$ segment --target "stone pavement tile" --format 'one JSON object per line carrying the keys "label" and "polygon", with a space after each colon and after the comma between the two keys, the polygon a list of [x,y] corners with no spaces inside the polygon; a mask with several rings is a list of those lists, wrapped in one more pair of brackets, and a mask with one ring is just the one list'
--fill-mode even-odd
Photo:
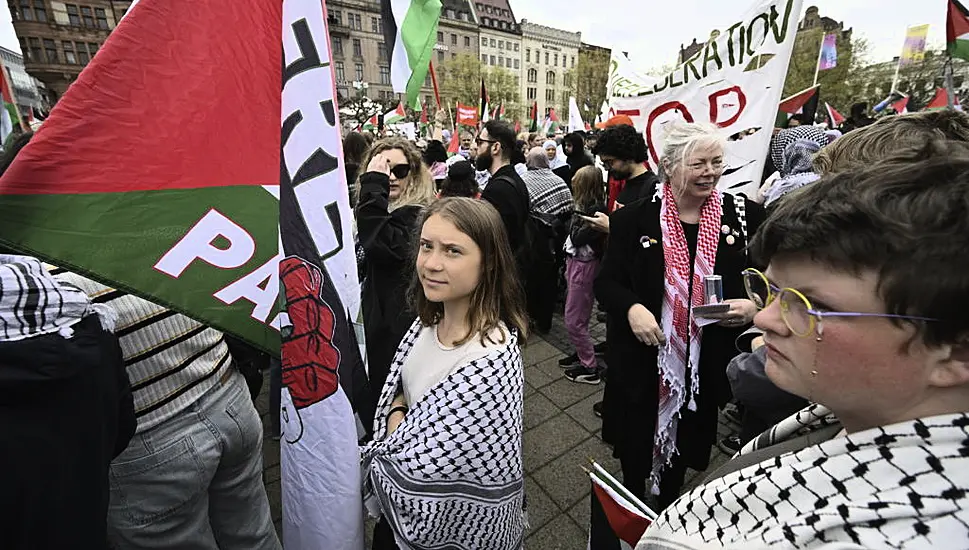
{"label": "stone pavement tile", "polygon": [[524,398],[524,415],[523,424],[526,431],[542,423],[561,412],[561,410],[551,401],[539,392]]}
{"label": "stone pavement tile", "polygon": [[554,356],[558,357],[561,353],[557,348],[538,338],[529,341],[528,345],[523,350],[523,361],[526,366],[531,366]]}
{"label": "stone pavement tile", "polygon": [[589,495],[579,501],[569,509],[567,513],[574,522],[588,534],[589,530],[591,510],[590,509],[591,503],[590,505],[591,491]]}
{"label": "stone pavement tile", "polygon": [[561,354],[555,356],[538,363],[532,366],[546,374],[554,380],[558,380],[563,379],[565,369],[559,366],[558,361],[564,356]]}
{"label": "stone pavement tile", "polygon": [[523,396],[526,398],[536,393],[536,392],[535,388],[528,384],[526,379],[526,383],[524,386],[524,392]]}
{"label": "stone pavement tile", "polygon": [[541,424],[529,430],[524,433],[523,449],[525,472],[530,474],[577,445],[589,437],[589,432],[565,414],[560,414]]}
{"label": "stone pavement tile", "polygon": [[564,510],[569,508],[579,500],[585,498],[591,490],[591,483],[587,474],[583,469],[590,467],[589,458],[594,459],[608,471],[612,472],[619,468],[618,460],[612,458],[612,452],[610,448],[594,437],[590,437],[578,445],[532,474],[533,478],[549,495],[558,506]]}
{"label": "stone pavement tile", "polygon": [[587,548],[587,534],[565,514],[561,514],[552,521],[526,539],[524,547],[528,550],[583,550]]}
{"label": "stone pavement tile", "polygon": [[532,386],[533,388],[538,389],[552,383],[559,378],[552,376],[544,370],[535,365],[525,367],[525,379],[528,385]]}
{"label": "stone pavement tile", "polygon": [[566,413],[585,428],[591,432],[601,429],[602,423],[602,419],[596,416],[592,409],[592,405],[597,402],[602,400],[601,384],[599,389],[591,395],[567,408]]}
{"label": "stone pavement tile", "polygon": [[525,484],[529,529],[525,537],[538,531],[553,519],[561,514],[561,511],[547,494],[531,477],[526,477]]}
{"label": "stone pavement tile", "polygon": [[592,395],[600,392],[602,384],[594,385],[574,382],[562,376],[559,380],[538,390],[547,397],[560,408],[564,409]]}

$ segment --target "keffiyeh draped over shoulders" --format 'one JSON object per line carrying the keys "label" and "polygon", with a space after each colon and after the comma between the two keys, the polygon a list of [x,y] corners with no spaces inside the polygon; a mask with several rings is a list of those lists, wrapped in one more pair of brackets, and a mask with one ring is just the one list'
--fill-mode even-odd
{"label": "keffiyeh draped over shoulders", "polygon": [[417,320],[402,340],[382,393],[376,414],[374,442],[362,449],[365,504],[372,514],[382,513],[397,535],[397,543],[403,550],[433,548],[460,550],[501,550],[522,548],[525,528],[524,479],[521,449],[524,375],[516,331],[506,335],[506,342],[483,357],[458,366],[410,407],[406,417],[394,433],[387,437],[386,421],[392,400],[400,388],[402,366],[420,332],[421,326]]}
{"label": "keffiyeh draped over shoulders", "polygon": [[[636,550],[697,549],[713,544],[721,548],[753,548],[872,549],[891,548],[935,550],[946,548],[965,548],[969,543],[969,414],[961,413],[918,419],[834,438],[773,457],[713,480],[689,492],[668,508],[643,536]],[[782,422],[743,448],[740,456],[831,425],[834,419],[827,408],[814,404]]]}
{"label": "keffiyeh draped over shoulders", "polygon": [[109,307],[93,305],[87,295],[79,289],[57,281],[37,258],[17,255],[0,255],[0,342],[17,341],[58,332],[67,339],[74,333],[71,327],[90,314],[98,313],[102,325],[106,330],[113,331],[116,315]]}

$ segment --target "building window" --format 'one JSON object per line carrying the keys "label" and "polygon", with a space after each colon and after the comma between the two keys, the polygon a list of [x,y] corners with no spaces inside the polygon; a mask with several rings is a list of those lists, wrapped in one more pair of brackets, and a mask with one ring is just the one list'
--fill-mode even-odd
{"label": "building window", "polygon": [[444,33],[440,31],[438,31],[437,34],[437,42],[439,43],[443,43],[444,41]]}
{"label": "building window", "polygon": [[492,66],[494,66],[496,61],[495,62],[495,57],[494,55],[490,55],[489,58],[489,64]]}
{"label": "building window", "polygon": [[514,68],[516,69],[520,69],[520,60],[516,58],[515,60],[514,58]]}
{"label": "building window", "polygon": [[34,10],[35,16],[37,21],[42,22],[47,22],[46,8],[43,0],[34,0]]}
{"label": "building window", "polygon": [[531,51],[530,49],[526,49],[526,62],[530,62],[531,60]]}
{"label": "building window", "polygon": [[329,17],[332,17],[336,25],[341,26],[343,25],[342,20],[342,12],[338,10],[334,10],[329,12]]}
{"label": "building window", "polygon": [[95,8],[95,14],[97,22],[98,29],[108,30],[109,28],[106,16],[106,11],[101,8]]}
{"label": "building window", "polygon": [[514,51],[519,51],[519,43],[515,42],[517,43],[514,43]]}
{"label": "building window", "polygon": [[549,63],[549,52],[545,52],[545,56],[544,54],[545,60],[545,64],[548,65]]}
{"label": "building window", "polygon": [[563,75],[563,85],[567,87],[571,86],[571,74],[567,73]]}
{"label": "building window", "polygon": [[357,30],[362,30],[362,18],[360,14],[352,14],[352,16],[354,20],[354,28]]}
{"label": "building window", "polygon": [[575,56],[572,56],[571,59],[571,68],[575,68]]}
{"label": "building window", "polygon": [[54,64],[59,63],[59,60],[55,42],[50,39],[44,39],[43,41],[46,54],[46,58],[48,63],[52,63]]}
{"label": "building window", "polygon": [[83,26],[90,28],[94,28],[95,24],[92,10],[90,7],[82,6],[80,8],[82,18]]}
{"label": "building window", "polygon": [[527,90],[527,99],[531,100],[535,100],[537,97],[537,89],[534,87],[528,87]]}
{"label": "building window", "polygon": [[451,59],[454,60],[456,59],[457,55],[457,53],[453,52],[451,52]]}
{"label": "building window", "polygon": [[391,83],[390,76],[390,70],[388,66],[380,66],[379,71],[379,78],[381,84],[389,85]]}
{"label": "building window", "polygon": [[527,77],[527,81],[530,83],[537,83],[537,70],[533,68],[528,70]]}
{"label": "building window", "polygon": [[342,38],[338,37],[332,37],[332,44],[333,50],[335,55],[343,56],[343,49]]}
{"label": "building window", "polygon": [[450,19],[454,19],[455,17],[455,11],[452,9],[446,9],[446,18]]}
{"label": "building window", "polygon": [[550,102],[554,102],[555,98],[555,90],[553,89],[550,89],[546,90],[546,101]]}
{"label": "building window", "polygon": [[488,43],[487,38],[483,37],[481,39],[481,45],[483,46],[487,46]]}
{"label": "building window", "polygon": [[34,16],[32,8],[31,10],[31,5],[30,0],[20,0],[20,19],[27,21],[34,21]]}
{"label": "building window", "polygon": [[87,50],[86,44],[82,42],[76,42],[76,53],[78,61],[81,65],[86,65],[89,61],[89,56]]}
{"label": "building window", "polygon": [[387,61],[388,57],[387,49],[385,43],[381,42],[378,45],[378,60],[383,61]]}
{"label": "building window", "polygon": [[453,45],[457,45],[458,43],[458,38],[456,34],[451,34],[451,44]]}
{"label": "building window", "polygon": [[355,80],[358,81],[363,81],[363,64],[359,63],[355,63]]}
{"label": "building window", "polygon": [[506,41],[506,49],[510,51],[512,50],[512,46],[510,41]]}
{"label": "building window", "polygon": [[444,61],[444,52],[442,51],[438,51],[437,53],[437,57],[439,64],[443,63]]}
{"label": "building window", "polygon": [[73,42],[67,41],[63,41],[62,45],[64,53],[65,62],[68,64],[77,64],[77,60],[75,56],[74,47]]}
{"label": "building window", "polygon": [[490,47],[495,48],[496,46],[496,41],[494,38],[490,38],[489,41]]}
{"label": "building window", "polygon": [[557,67],[559,57],[557,53],[555,54],[554,55],[554,61],[553,65],[556,65]]}
{"label": "building window", "polygon": [[378,17],[371,17],[371,31],[375,33],[383,33],[382,20]]}
{"label": "building window", "polygon": [[505,46],[504,41],[499,40],[498,43],[498,47],[500,50],[504,50],[505,49],[504,46]]}
{"label": "building window", "polygon": [[360,39],[352,39],[353,57],[362,57],[362,47]]}
{"label": "building window", "polygon": [[498,66],[503,66],[504,64],[504,57],[500,55],[499,55],[497,59],[498,63]]}
{"label": "building window", "polygon": [[470,37],[466,37],[468,36],[464,37],[464,46],[467,47],[471,47],[471,42]]}
{"label": "building window", "polygon": [[488,58],[487,54],[481,54],[481,63],[486,65]]}
{"label": "building window", "polygon": [[345,70],[343,61],[339,61],[335,63],[335,74],[337,82],[341,82],[345,81]]}
{"label": "building window", "polygon": [[77,5],[72,5],[68,4],[66,7],[68,15],[69,20],[69,24],[73,26],[81,26],[81,22]]}
{"label": "building window", "polygon": [[41,42],[39,38],[32,38],[32,37],[28,39],[30,44],[31,56],[35,62],[43,63],[44,57],[43,50],[41,46]]}
{"label": "building window", "polygon": [[94,58],[98,51],[99,47],[100,46],[96,43],[88,43],[88,49],[92,60]]}
{"label": "building window", "polygon": [[549,71],[546,75],[546,84],[549,85],[555,85],[555,80],[556,80],[554,72]]}

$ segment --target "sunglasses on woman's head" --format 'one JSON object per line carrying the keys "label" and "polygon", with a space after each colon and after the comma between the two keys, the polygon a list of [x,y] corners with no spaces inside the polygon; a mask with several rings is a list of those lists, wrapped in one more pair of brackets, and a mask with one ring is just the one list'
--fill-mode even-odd
{"label": "sunglasses on woman's head", "polygon": [[411,169],[410,165],[407,163],[399,164],[391,167],[390,172],[399,180],[406,178],[409,174]]}
{"label": "sunglasses on woman's head", "polygon": [[821,324],[823,319],[827,317],[856,318],[861,317],[891,318],[933,322],[939,319],[915,316],[875,313],[819,311],[813,307],[809,299],[801,292],[792,288],[779,288],[769,282],[765,274],[753,268],[749,268],[742,272],[747,295],[759,310],[765,309],[778,299],[782,319],[791,332],[800,337],[805,337],[816,331],[820,337],[822,331]]}

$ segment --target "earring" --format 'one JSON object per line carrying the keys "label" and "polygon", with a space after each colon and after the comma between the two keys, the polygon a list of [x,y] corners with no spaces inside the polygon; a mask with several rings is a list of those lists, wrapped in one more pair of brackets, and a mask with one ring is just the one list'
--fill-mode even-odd
{"label": "earring", "polygon": [[811,374],[812,377],[816,377],[818,376],[818,372],[816,370],[812,370],[810,374]]}
{"label": "earring", "polygon": [[817,342],[821,342],[823,337],[820,336],[816,337],[816,339]]}

